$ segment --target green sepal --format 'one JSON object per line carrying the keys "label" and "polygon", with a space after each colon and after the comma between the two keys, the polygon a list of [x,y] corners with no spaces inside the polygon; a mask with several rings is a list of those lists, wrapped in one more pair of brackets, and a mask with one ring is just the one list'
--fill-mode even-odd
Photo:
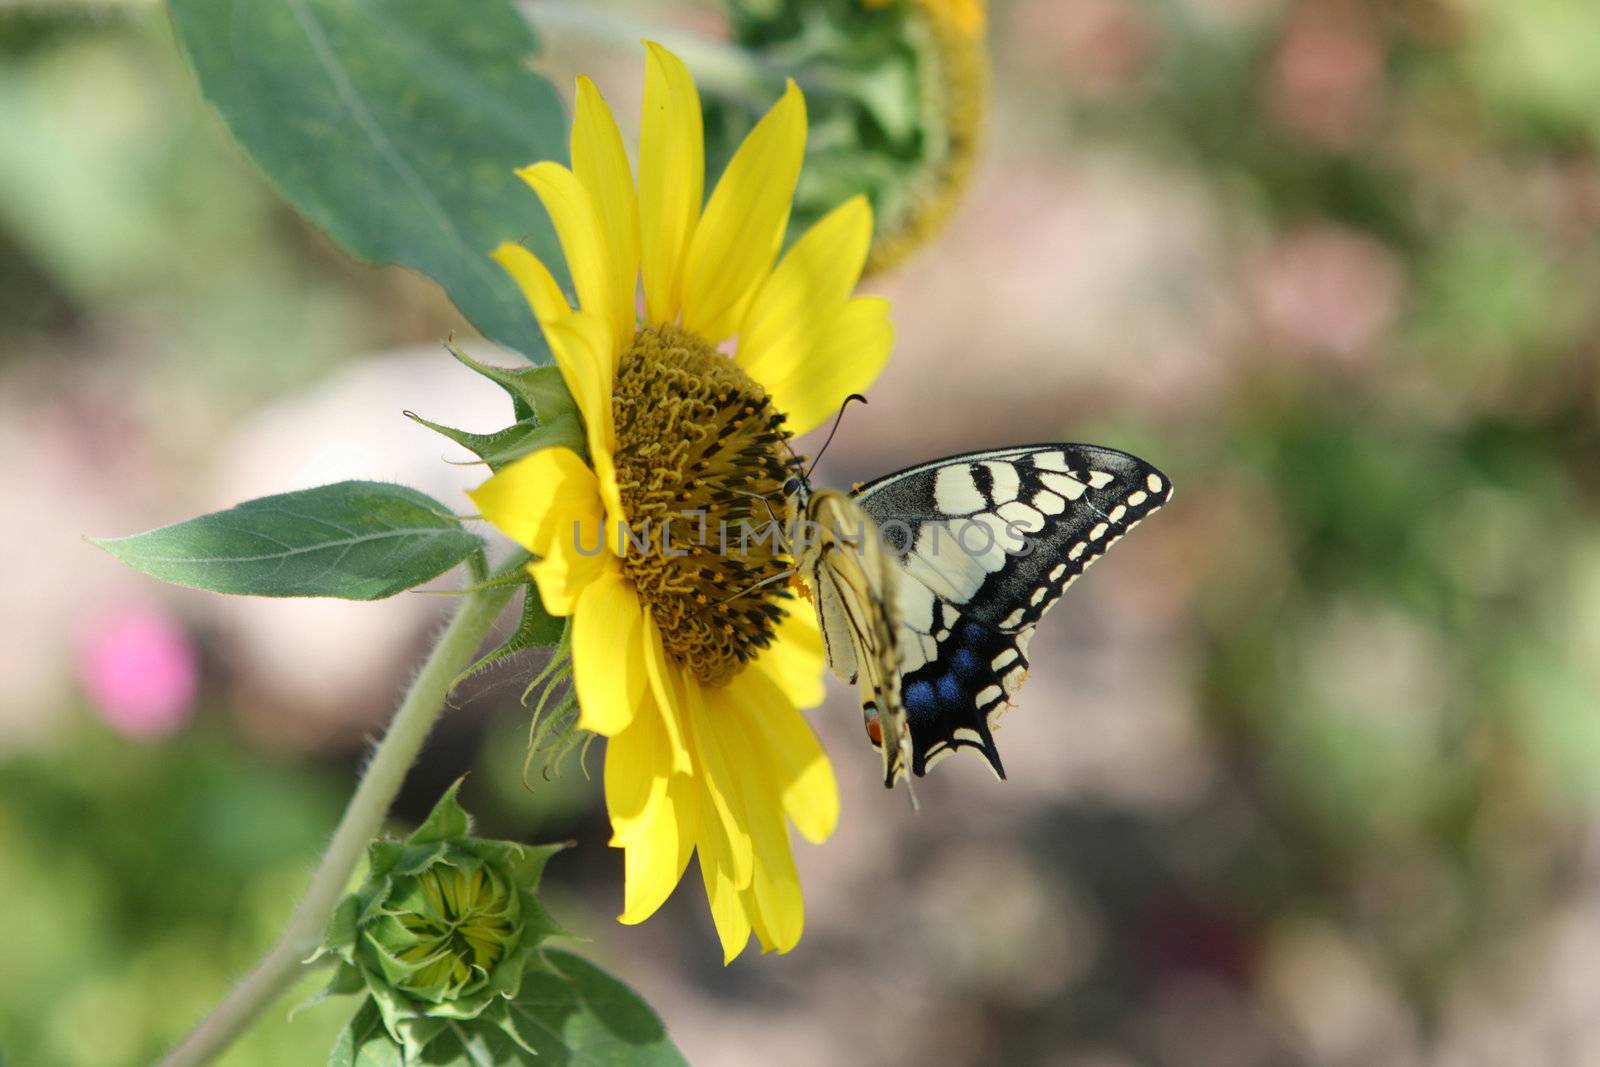
{"label": "green sepal", "polygon": [[514,422],[499,430],[485,434],[445,426],[408,411],[406,416],[449,439],[474,454],[494,472],[519,458],[546,447],[565,447],[586,456],[586,440],[580,415],[557,369],[553,367],[506,368],[477,362],[450,343],[447,348],[458,361],[501,387],[512,400]]}
{"label": "green sepal", "polygon": [[582,425],[576,418],[563,417],[546,424],[532,418],[522,420],[494,433],[480,434],[457,429],[433,422],[408,411],[406,417],[448,438],[475,455],[494,472],[533,452],[546,447],[566,447],[580,454],[585,453]]}
{"label": "green sepal", "polygon": [[323,944],[308,962],[326,953],[332,953],[346,962],[350,961],[358,935],[358,923],[361,912],[361,903],[354,893],[339,902],[325,929]]}
{"label": "green sepal", "polygon": [[519,422],[533,419],[541,423],[551,423],[564,417],[579,418],[579,412],[558,369],[552,366],[509,368],[479,362],[468,356],[452,343],[447,343],[447,348],[459,362],[500,386],[507,392],[513,403],[514,418]]}
{"label": "green sepal", "polygon": [[544,607],[536,585],[528,579],[516,630],[504,642],[472,664],[458,675],[453,684],[458,684],[466,678],[521,652],[538,647],[548,647],[560,642],[565,631],[567,619],[550,615]]}
{"label": "green sepal", "polygon": [[471,819],[459,802],[458,796],[464,777],[455,780],[441,796],[421,825],[404,840],[407,845],[431,844],[465,836],[471,832]]}

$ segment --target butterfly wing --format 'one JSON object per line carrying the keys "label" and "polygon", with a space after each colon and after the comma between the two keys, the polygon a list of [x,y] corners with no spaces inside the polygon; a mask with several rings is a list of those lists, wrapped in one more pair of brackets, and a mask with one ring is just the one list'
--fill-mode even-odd
{"label": "butterfly wing", "polygon": [[1001,778],[1005,774],[991,732],[1026,674],[1028,644],[1040,618],[1080,573],[1137,523],[1171,499],[1171,485],[1165,475],[1141,459],[1116,450],[1079,444],[1043,444],[969,453],[921,465],[876,480],[858,489],[853,500],[875,522],[901,573],[893,586],[901,676],[898,695],[910,736],[910,769],[919,776],[942,757],[964,746],[979,750]]}
{"label": "butterfly wing", "polygon": [[802,538],[810,548],[798,567],[812,589],[829,666],[846,682],[859,683],[868,733],[883,754],[886,786],[906,775],[912,756],[912,741],[901,694],[902,653],[899,644],[903,629],[898,612],[900,569],[881,543],[871,519],[846,495],[821,488],[810,494],[804,514],[813,527]]}

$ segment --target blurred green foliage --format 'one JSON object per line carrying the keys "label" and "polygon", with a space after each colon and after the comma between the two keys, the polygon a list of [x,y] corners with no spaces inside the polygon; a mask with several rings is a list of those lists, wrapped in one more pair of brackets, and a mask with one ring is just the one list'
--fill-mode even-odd
{"label": "blurred green foliage", "polygon": [[[217,730],[199,730],[161,746],[132,742],[86,724],[39,752],[0,761],[0,899],[4,899],[14,960],[0,989],[0,1051],[14,1063],[93,1067],[148,1061],[191,1026],[276,935],[305,884],[309,863],[342,807],[343,778],[311,773],[305,766],[263,758]],[[351,1005],[318,1006],[305,1012],[292,1030],[283,1024],[293,993],[227,1061],[234,1066],[312,1062],[329,1048]],[[301,1000],[315,990],[314,981],[297,991]]]}

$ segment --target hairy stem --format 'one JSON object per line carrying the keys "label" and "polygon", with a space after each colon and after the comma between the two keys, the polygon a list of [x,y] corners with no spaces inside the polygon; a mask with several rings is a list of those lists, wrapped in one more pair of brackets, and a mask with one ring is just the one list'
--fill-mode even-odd
{"label": "hairy stem", "polygon": [[[468,665],[518,586],[481,587],[466,595],[458,611],[441,634],[399,706],[388,729],[373,754],[304,895],[276,943],[216,1008],[158,1063],[158,1067],[198,1067],[216,1058],[305,972],[305,959],[319,946],[326,926],[368,844],[378,833],[393,800],[444,705],[454,680]],[[523,556],[510,564],[520,566]]]}

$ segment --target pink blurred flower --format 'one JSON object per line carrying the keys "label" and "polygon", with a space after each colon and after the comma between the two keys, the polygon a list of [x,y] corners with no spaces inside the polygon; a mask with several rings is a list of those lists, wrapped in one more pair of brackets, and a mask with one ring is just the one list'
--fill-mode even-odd
{"label": "pink blurred flower", "polygon": [[92,625],[82,645],[79,666],[83,688],[104,720],[115,730],[132,737],[156,737],[173,733],[190,717],[198,684],[198,656],[191,636],[166,613],[145,605],[114,610],[100,617]]}
{"label": "pink blurred flower", "polygon": [[1279,43],[1266,86],[1268,111],[1285,130],[1301,139],[1330,150],[1351,150],[1373,124],[1382,101],[1385,56],[1378,29],[1366,7],[1355,0],[1308,0],[1295,10]]}
{"label": "pink blurred flower", "polygon": [[1307,226],[1280,236],[1256,265],[1253,274],[1253,301],[1262,333],[1269,342],[1301,354],[1338,364],[1358,364],[1368,359],[1403,312],[1407,289],[1405,271],[1394,252],[1380,240],[1334,223]]}
{"label": "pink blurred flower", "polygon": [[1158,47],[1157,27],[1141,5],[1125,0],[1075,0],[1067,4],[1055,0],[1030,0],[1016,9],[1012,19],[1011,45],[1025,63],[1066,84],[1073,94],[1091,99],[1112,100],[1137,91],[1143,83]]}

